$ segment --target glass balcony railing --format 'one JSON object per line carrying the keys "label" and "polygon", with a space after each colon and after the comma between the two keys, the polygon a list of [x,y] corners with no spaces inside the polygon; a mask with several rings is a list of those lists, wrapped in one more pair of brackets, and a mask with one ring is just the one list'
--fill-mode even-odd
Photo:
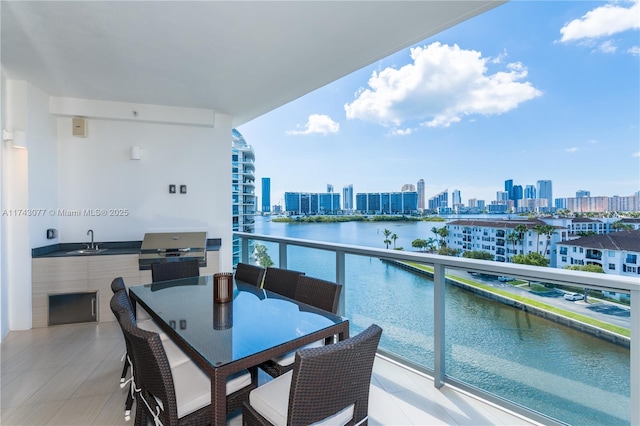
{"label": "glass balcony railing", "polygon": [[[380,325],[384,331],[378,351],[409,366],[432,375],[436,389],[451,384],[544,424],[559,423],[589,425],[640,424],[640,298],[640,283],[634,278],[418,253],[234,232],[241,240],[241,259],[249,262],[250,247],[255,244],[264,245],[275,266],[303,271],[308,275],[334,281],[344,285],[338,311],[350,320],[352,335],[373,323]],[[565,291],[584,294],[585,289],[624,295],[631,305],[618,305],[589,297],[587,301],[570,301],[561,296]],[[620,311],[609,320],[595,312],[604,306]],[[535,297],[536,292],[547,296]]]}

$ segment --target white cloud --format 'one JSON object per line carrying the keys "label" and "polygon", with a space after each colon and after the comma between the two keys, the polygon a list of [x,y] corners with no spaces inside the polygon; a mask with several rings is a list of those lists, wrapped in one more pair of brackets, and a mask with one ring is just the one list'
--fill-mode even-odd
{"label": "white cloud", "polygon": [[571,153],[573,153],[579,150],[578,149],[577,147],[570,147],[572,148],[568,148],[564,151]]}
{"label": "white cloud", "polygon": [[411,128],[401,129],[395,128],[391,133],[392,135],[403,136],[410,135],[413,131],[413,129]]}
{"label": "white cloud", "polygon": [[634,46],[630,48],[625,52],[635,56],[640,56],[640,46]]}
{"label": "white cloud", "polygon": [[489,74],[486,66],[491,59],[482,57],[481,52],[460,49],[457,45],[443,45],[437,42],[430,45],[411,49],[412,62],[398,69],[387,68],[379,72],[373,72],[368,82],[368,88],[359,90],[354,101],[345,105],[347,119],[361,119],[388,125],[400,126],[405,120],[427,120],[421,124],[432,127],[446,126],[460,121],[462,117],[475,114],[487,115],[500,114],[515,108],[521,103],[539,96],[543,93],[537,89],[528,81],[520,82],[527,77],[527,68],[517,62],[507,64],[504,70]]}
{"label": "white cloud", "polygon": [[340,124],[332,120],[329,116],[320,114],[313,114],[308,116],[308,122],[304,125],[302,130],[291,130],[286,132],[287,134],[294,135],[298,135],[321,134],[326,135],[330,133],[338,133]]}
{"label": "white cloud", "polygon": [[633,153],[632,156],[637,158],[640,157],[640,151]]}
{"label": "white cloud", "polygon": [[580,18],[573,20],[560,29],[561,37],[560,41],[565,42],[584,39],[604,37],[625,31],[640,28],[640,19],[637,18],[640,14],[640,1],[636,0],[627,8],[618,3],[610,3],[596,8],[588,12]]}
{"label": "white cloud", "polygon": [[588,143],[593,144],[597,144],[598,142],[598,141],[594,139],[590,139],[589,141],[588,139]]}
{"label": "white cloud", "polygon": [[617,49],[617,47],[614,42],[613,40],[608,40],[604,42],[599,44],[597,50],[603,53],[615,53]]}

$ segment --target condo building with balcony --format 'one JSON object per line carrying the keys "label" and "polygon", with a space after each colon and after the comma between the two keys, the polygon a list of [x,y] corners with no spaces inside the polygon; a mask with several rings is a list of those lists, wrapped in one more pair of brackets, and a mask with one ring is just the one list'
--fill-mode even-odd
{"label": "condo building with balcony", "polygon": [[[234,232],[242,232],[253,233],[255,229],[256,200],[255,187],[255,153],[253,147],[247,144],[241,133],[234,128],[232,131],[232,228]],[[233,243],[233,265],[238,264],[240,257],[240,244],[238,238],[234,236]]]}
{"label": "condo building with balcony", "polygon": [[640,264],[638,260],[640,256],[640,231],[634,230],[612,232],[608,234],[587,236],[572,240],[557,243],[557,263],[558,267],[578,265],[594,265],[602,267],[605,273],[610,274],[637,277],[640,273]]}
{"label": "condo building with balcony", "polygon": [[[636,278],[640,277],[640,229],[612,232],[607,234],[587,236],[572,240],[559,242],[557,246],[556,263],[558,268],[577,265],[594,265],[602,267],[605,274],[625,276]],[[604,291],[605,296],[617,299],[624,298],[628,299],[628,295]]]}
{"label": "condo building with balcony", "polygon": [[[449,234],[447,238],[447,246],[465,251],[483,251],[493,254],[495,262],[510,262],[510,258],[517,254],[527,254],[533,252],[541,253],[550,260],[550,266],[555,266],[555,260],[553,255],[556,245],[559,241],[564,241],[569,237],[566,228],[557,227],[551,235],[539,234],[534,228],[539,225],[547,225],[543,221],[536,219],[532,220],[456,220],[446,223]],[[515,229],[519,225],[523,225],[528,229],[521,234]]]}

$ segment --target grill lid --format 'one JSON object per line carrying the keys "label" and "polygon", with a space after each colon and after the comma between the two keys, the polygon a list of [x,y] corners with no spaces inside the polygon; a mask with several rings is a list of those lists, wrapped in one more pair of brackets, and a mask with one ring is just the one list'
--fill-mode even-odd
{"label": "grill lid", "polygon": [[139,258],[139,265],[140,269],[150,269],[153,263],[194,259],[198,260],[201,266],[206,266],[206,232],[175,232],[173,233],[146,233],[142,243]]}
{"label": "grill lid", "polygon": [[155,253],[169,251],[177,251],[181,252],[196,251],[204,251],[206,247],[206,232],[178,232],[174,233],[146,233],[141,246],[141,253]]}

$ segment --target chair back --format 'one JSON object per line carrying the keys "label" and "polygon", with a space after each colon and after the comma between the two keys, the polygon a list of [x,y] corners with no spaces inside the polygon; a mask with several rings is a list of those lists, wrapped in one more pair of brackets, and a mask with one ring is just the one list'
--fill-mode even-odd
{"label": "chair back", "polygon": [[[126,339],[129,343],[133,360],[133,370],[135,382],[137,389],[136,406],[137,404],[136,423],[146,424],[146,414],[157,416],[162,425],[178,425],[178,419],[177,404],[172,373],[160,336],[156,333],[143,330],[139,328],[126,316],[121,316],[120,324]],[[161,406],[157,401],[161,401]]]}
{"label": "chair back", "polygon": [[245,283],[261,287],[262,283],[266,271],[263,267],[248,264],[244,263],[238,263],[236,267],[235,277],[236,281],[241,281]]}
{"label": "chair back", "polygon": [[199,263],[196,259],[192,260],[168,262],[156,263],[152,264],[152,282],[172,280],[199,276]]}
{"label": "chair back", "polygon": [[122,316],[126,316],[133,324],[136,324],[135,314],[130,300],[126,290],[120,290],[114,293],[110,301],[110,307],[115,317],[119,321]]}
{"label": "chair back", "polygon": [[118,277],[114,279],[113,278],[111,285],[111,289],[114,294],[121,290],[126,290],[126,286],[122,277]]}
{"label": "chair back", "polygon": [[337,313],[339,298],[342,288],[342,286],[332,282],[304,275],[298,277],[295,296],[295,300],[335,314]]}
{"label": "chair back", "polygon": [[305,274],[304,273],[297,271],[290,270],[272,267],[267,267],[262,288],[271,291],[292,299],[295,297],[298,277]]}
{"label": "chair back", "polygon": [[352,421],[348,424],[359,424],[366,421],[368,414],[368,405],[370,385],[374,359],[382,332],[380,327],[374,324],[358,335],[338,343],[315,348],[297,350],[291,383],[287,424],[312,424],[335,414],[353,404],[354,408]]}

